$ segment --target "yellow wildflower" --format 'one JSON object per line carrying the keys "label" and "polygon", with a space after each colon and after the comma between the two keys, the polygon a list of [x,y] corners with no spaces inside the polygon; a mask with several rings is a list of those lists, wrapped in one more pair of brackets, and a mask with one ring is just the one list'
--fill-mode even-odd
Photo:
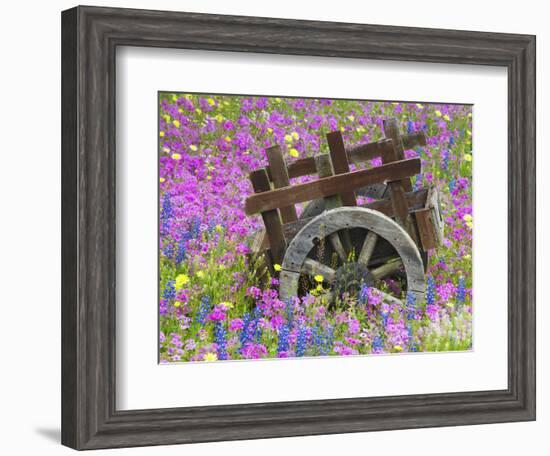
{"label": "yellow wildflower", "polygon": [[198,149],[199,148],[195,145],[190,145],[189,148],[193,151],[197,151]]}
{"label": "yellow wildflower", "polygon": [[465,161],[470,162],[472,161],[472,155],[470,154],[464,154],[464,157],[463,157]]}
{"label": "yellow wildflower", "polygon": [[170,122],[171,118],[170,115],[166,114],[164,114],[163,117],[164,118],[166,122]]}
{"label": "yellow wildflower", "polygon": [[175,301],[174,303],[174,307],[176,307],[176,308],[181,306],[181,302],[179,301]]}
{"label": "yellow wildflower", "polygon": [[352,123],[355,119],[356,118],[352,115],[349,115],[348,117],[348,121],[349,119]]}
{"label": "yellow wildflower", "polygon": [[202,271],[198,271],[196,274],[196,276],[200,279],[204,278],[204,272]]}
{"label": "yellow wildflower", "polygon": [[271,134],[273,133],[273,129],[270,127],[268,127],[267,130],[268,133]]}
{"label": "yellow wildflower", "polygon": [[212,178],[212,176],[211,175],[207,175],[207,179],[209,182]]}
{"label": "yellow wildflower", "polygon": [[471,222],[467,222],[466,224],[471,230],[473,227],[473,223]]}
{"label": "yellow wildflower", "polygon": [[314,278],[315,281],[320,283],[323,282],[324,278],[323,276],[318,274],[319,275],[315,275]]}
{"label": "yellow wildflower", "polygon": [[177,128],[179,128],[181,124],[180,123],[178,120],[174,120],[173,123]]}
{"label": "yellow wildflower", "polygon": [[164,137],[165,136],[165,132],[164,131],[160,131],[159,134],[160,137]]}
{"label": "yellow wildflower", "polygon": [[436,116],[441,117],[442,115],[441,111],[437,110],[435,112]]}
{"label": "yellow wildflower", "polygon": [[200,108],[196,108],[196,113],[198,114],[202,114],[202,110]]}
{"label": "yellow wildflower", "polygon": [[471,255],[469,254],[467,254],[463,256],[464,261],[465,260],[469,260],[471,259]]}
{"label": "yellow wildflower", "polygon": [[393,347],[396,352],[400,352],[404,349],[399,345],[396,345]]}
{"label": "yellow wildflower", "polygon": [[317,284],[316,291],[321,292],[319,291],[323,291],[323,287],[322,284],[319,284],[318,286]]}
{"label": "yellow wildflower", "polygon": [[292,142],[293,138],[291,135],[287,134],[288,135],[285,135],[284,139],[286,140],[284,141],[291,142]]}
{"label": "yellow wildflower", "polygon": [[213,352],[207,352],[203,357],[203,361],[210,362],[219,360],[218,359],[217,354]]}
{"label": "yellow wildflower", "polygon": [[295,158],[299,157],[299,153],[296,148],[291,148],[289,152],[290,156]]}
{"label": "yellow wildflower", "polygon": [[177,101],[177,96],[174,94],[172,94],[171,99],[172,97],[172,101]]}
{"label": "yellow wildflower", "polygon": [[454,304],[449,302],[450,303],[446,303],[446,307],[450,308],[448,309],[452,309],[454,308]]}
{"label": "yellow wildflower", "polygon": [[226,142],[230,142],[231,141],[231,137],[227,136],[224,138]]}
{"label": "yellow wildflower", "polygon": [[294,140],[298,140],[299,138],[299,134],[296,132],[292,132],[291,134],[294,139]]}
{"label": "yellow wildflower", "polygon": [[161,184],[162,183],[165,182],[165,178],[161,177],[160,178],[159,180]]}
{"label": "yellow wildflower", "polygon": [[180,275],[176,276],[175,283],[175,287],[178,291],[180,289],[189,282],[189,276],[185,274],[178,274]]}
{"label": "yellow wildflower", "polygon": [[215,105],[215,101],[211,98],[207,98],[209,99],[207,100],[209,105],[213,106]]}
{"label": "yellow wildflower", "polygon": [[222,233],[223,231],[223,226],[221,224],[217,224],[215,227],[215,231],[219,233]]}
{"label": "yellow wildflower", "polygon": [[180,160],[181,158],[181,154],[177,153],[173,153],[175,154],[172,154],[171,158],[175,160]]}
{"label": "yellow wildflower", "polygon": [[416,104],[416,105],[418,109],[423,109],[423,105],[419,103]]}
{"label": "yellow wildflower", "polygon": [[275,101],[278,103],[282,102],[281,101],[281,98],[277,97],[276,99],[275,97]]}
{"label": "yellow wildflower", "polygon": [[450,117],[446,114],[443,116],[444,120],[449,121],[450,121]]}
{"label": "yellow wildflower", "polygon": [[278,272],[282,270],[282,268],[280,264],[274,264],[274,270]]}
{"label": "yellow wildflower", "polygon": [[471,137],[472,133],[471,130],[467,130],[467,135]]}
{"label": "yellow wildflower", "polygon": [[467,222],[471,222],[473,219],[472,215],[470,214],[466,214],[463,216],[463,220]]}
{"label": "yellow wildflower", "polygon": [[233,308],[233,304],[231,302],[225,301],[223,303],[222,301],[219,305],[225,308],[225,309],[229,309]]}

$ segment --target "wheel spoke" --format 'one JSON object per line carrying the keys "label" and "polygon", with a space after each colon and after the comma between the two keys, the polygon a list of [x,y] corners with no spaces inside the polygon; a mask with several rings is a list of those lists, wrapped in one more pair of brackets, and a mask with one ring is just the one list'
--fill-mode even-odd
{"label": "wheel spoke", "polygon": [[378,236],[375,232],[369,231],[364,241],[357,261],[366,265],[368,265],[375,248]]}
{"label": "wheel spoke", "polygon": [[329,237],[330,242],[335,251],[336,251],[342,262],[346,262],[347,260],[347,255],[341,240],[338,232],[331,234]]}
{"label": "wheel spoke", "polygon": [[304,262],[302,268],[302,272],[311,276],[318,275],[322,275],[325,281],[332,282],[334,279],[336,272],[335,270],[313,259],[307,258]]}
{"label": "wheel spoke", "polygon": [[403,264],[400,258],[389,262],[370,271],[376,280],[379,280],[389,276],[394,273],[398,271],[402,268]]}

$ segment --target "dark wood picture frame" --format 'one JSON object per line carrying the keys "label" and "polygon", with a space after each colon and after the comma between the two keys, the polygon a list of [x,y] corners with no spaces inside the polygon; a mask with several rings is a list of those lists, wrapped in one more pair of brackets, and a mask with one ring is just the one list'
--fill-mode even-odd
{"label": "dark wood picture frame", "polygon": [[[535,36],[523,35],[228,16],[94,7],[78,7],[62,12],[62,443],[76,449],[87,449],[278,437],[535,420]],[[115,100],[115,51],[118,45],[229,51],[502,66],[508,69],[508,388],[503,390],[382,397],[120,411],[115,407],[115,274]]]}

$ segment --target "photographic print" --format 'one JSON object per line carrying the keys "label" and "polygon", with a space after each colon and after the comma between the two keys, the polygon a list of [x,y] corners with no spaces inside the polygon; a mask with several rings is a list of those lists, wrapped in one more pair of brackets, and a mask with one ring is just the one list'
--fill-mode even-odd
{"label": "photographic print", "polygon": [[365,355],[472,350],[472,105],[438,103],[160,92],[158,96],[159,236],[159,358],[162,363]]}

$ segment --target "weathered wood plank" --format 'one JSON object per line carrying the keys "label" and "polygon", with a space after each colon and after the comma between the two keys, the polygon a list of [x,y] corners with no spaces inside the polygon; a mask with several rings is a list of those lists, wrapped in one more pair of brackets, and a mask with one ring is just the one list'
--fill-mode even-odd
{"label": "weathered wood plank", "polygon": [[[416,210],[425,208],[428,189],[424,188],[413,192],[406,193],[409,208],[412,210]],[[362,207],[372,209],[382,213],[390,218],[394,216],[391,200],[388,198],[375,201],[359,206]],[[283,228],[287,242],[288,242],[310,221],[315,217],[308,217],[284,225]]]}
{"label": "weathered wood plank", "polygon": [[427,251],[436,247],[437,244],[434,227],[433,228],[430,215],[431,209],[425,208],[413,212],[416,222],[421,243],[424,251]]}
{"label": "weathered wood plank", "polygon": [[371,143],[361,144],[346,147],[346,151],[348,156],[349,163],[350,162],[357,164],[379,157],[383,154],[390,140],[384,139],[379,141]]}
{"label": "weathered wood plank", "polygon": [[[266,155],[268,160],[271,178],[275,188],[280,188],[290,186],[290,181],[286,165],[281,148],[277,145],[266,149]],[[281,207],[280,212],[283,223],[291,222],[298,219],[295,207],[292,205],[285,207]]]}
{"label": "weathered wood plank", "polygon": [[439,200],[439,195],[437,190],[435,186],[431,186],[428,191],[427,202],[426,208],[427,207],[431,209],[431,221],[434,228],[437,243],[440,245],[443,243],[444,235],[444,223],[441,212]]}
{"label": "weathered wood plank", "polygon": [[[374,159],[374,158],[381,157],[388,146],[389,139],[384,139],[376,142],[361,144],[345,147],[349,162],[355,163],[359,163]],[[315,174],[316,172],[315,159],[311,157],[296,160],[287,164],[287,170],[290,179]],[[411,134],[402,136],[403,145],[404,149],[411,149],[417,146],[426,146],[426,137],[424,132],[416,132]],[[270,167],[267,167],[268,175],[272,179]]]}
{"label": "weathered wood plank", "polygon": [[[350,171],[348,159],[342,135],[340,131],[334,131],[327,134],[327,141],[329,148],[334,175],[349,173]],[[348,191],[340,194],[343,206],[357,206],[355,191]]]}
{"label": "weathered wood plank", "polygon": [[[385,119],[383,122],[384,133],[387,138],[392,140],[397,156],[397,160],[404,160],[404,146],[403,141],[398,128],[397,119]],[[403,180],[402,184],[405,191],[412,191],[412,185],[409,177],[401,180]]]}
{"label": "weathered wood plank", "polygon": [[315,161],[314,157],[308,157],[306,158],[300,159],[289,163],[287,166],[288,173],[290,178],[295,178],[307,175],[311,175],[316,173],[316,168]]}
{"label": "weathered wood plank", "polygon": [[[400,224],[416,242],[416,233],[412,224],[412,220],[409,214],[409,209],[403,182],[402,180],[391,180],[388,184],[393,211],[396,219]],[[385,152],[382,158],[383,164],[391,163],[399,160],[398,155],[398,151],[392,139],[393,147]]]}
{"label": "weathered wood plank", "polygon": [[[306,183],[296,185],[255,194],[248,197],[245,203],[245,214],[250,215],[308,201],[341,193],[343,189],[355,190],[370,184],[384,182],[389,179],[398,180],[420,173],[421,166],[420,159],[414,158],[391,163],[377,167],[333,176]],[[263,169],[264,174],[267,181],[267,175]]]}
{"label": "weathered wood plank", "polygon": [[[278,209],[273,208],[260,212],[265,226],[270,248],[271,256],[272,263],[280,264],[283,260],[286,248],[286,242]],[[266,170],[261,169],[251,173],[250,178],[253,188],[257,195],[269,193],[270,185]]]}

